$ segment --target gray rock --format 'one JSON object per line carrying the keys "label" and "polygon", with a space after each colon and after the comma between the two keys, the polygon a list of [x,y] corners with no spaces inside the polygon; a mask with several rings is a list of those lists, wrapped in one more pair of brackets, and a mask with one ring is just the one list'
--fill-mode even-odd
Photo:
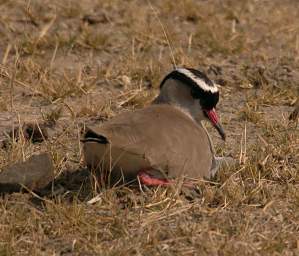
{"label": "gray rock", "polygon": [[19,192],[26,189],[37,191],[43,188],[51,182],[54,178],[54,168],[51,156],[49,153],[43,153],[38,155],[34,155],[24,162],[18,163],[8,166],[4,167],[0,172],[0,193],[4,193]]}

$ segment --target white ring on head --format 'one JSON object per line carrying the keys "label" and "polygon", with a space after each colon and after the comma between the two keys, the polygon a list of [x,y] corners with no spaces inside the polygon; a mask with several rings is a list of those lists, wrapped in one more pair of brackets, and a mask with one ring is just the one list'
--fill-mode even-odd
{"label": "white ring on head", "polygon": [[212,82],[213,84],[213,86],[208,85],[204,80],[195,75],[190,71],[187,69],[183,68],[179,68],[175,70],[182,74],[183,74],[187,77],[194,81],[199,87],[205,91],[211,91],[209,92],[214,93],[218,92],[218,89],[216,85]]}

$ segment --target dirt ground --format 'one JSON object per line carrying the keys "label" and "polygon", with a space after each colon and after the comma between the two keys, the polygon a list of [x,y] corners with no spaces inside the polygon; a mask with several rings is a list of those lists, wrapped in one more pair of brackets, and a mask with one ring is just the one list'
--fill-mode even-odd
{"label": "dirt ground", "polygon": [[[49,140],[35,144],[20,140],[0,149],[0,167],[26,159],[33,154],[43,151],[50,152],[55,164],[56,181],[52,184],[50,193],[36,194],[32,192],[1,195],[0,201],[0,255],[249,255],[299,255],[299,143],[298,122],[289,122],[288,118],[299,94],[299,4],[297,0],[242,0],[183,0],[179,1],[107,0],[96,1],[54,0],[0,0],[0,141],[5,141],[8,131],[27,122],[49,123]],[[239,163],[236,167],[222,171],[213,181],[198,181],[198,191],[175,191],[171,188],[144,189],[125,187],[106,189],[97,187],[93,178],[83,164],[81,155],[80,130],[85,125],[102,122],[121,112],[146,106],[157,93],[159,82],[175,65],[197,68],[204,71],[219,85],[221,96],[218,111],[227,134],[227,142],[222,142],[215,131],[209,127],[218,155],[233,156]],[[91,205],[88,201],[98,195],[100,199]]]}

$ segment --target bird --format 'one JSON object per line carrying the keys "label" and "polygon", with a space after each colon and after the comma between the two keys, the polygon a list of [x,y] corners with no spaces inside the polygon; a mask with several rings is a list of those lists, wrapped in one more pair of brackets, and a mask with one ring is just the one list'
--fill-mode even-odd
{"label": "bird", "polygon": [[225,133],[217,114],[215,108],[219,100],[219,91],[217,85],[203,72],[196,69],[183,67],[174,69],[166,75],[160,84],[160,92],[150,105],[141,109],[124,112],[105,122],[98,125],[86,127],[82,140],[83,146],[84,161],[90,169],[99,169],[101,174],[113,185],[138,180],[141,184],[152,186],[174,184],[179,177],[184,178],[186,185],[190,184],[187,180],[202,178],[212,178],[222,164],[224,159],[215,155],[215,151],[210,137],[202,121],[208,120],[216,129],[224,141]]}

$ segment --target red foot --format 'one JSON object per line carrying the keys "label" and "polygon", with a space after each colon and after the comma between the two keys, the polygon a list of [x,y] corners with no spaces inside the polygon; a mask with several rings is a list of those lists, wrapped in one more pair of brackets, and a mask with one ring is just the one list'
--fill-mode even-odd
{"label": "red foot", "polygon": [[145,185],[151,186],[166,185],[172,184],[174,182],[167,180],[169,179],[163,179],[155,178],[146,173],[146,171],[141,171],[138,173],[138,177],[141,183]]}
{"label": "red foot", "polygon": [[[175,180],[171,180],[164,178],[156,178],[147,173],[147,171],[145,170],[143,170],[138,173],[138,177],[142,185],[143,184],[149,186],[158,186],[160,185],[165,186],[173,184],[177,184]],[[184,181],[183,186],[191,188],[195,187],[193,186],[195,185],[191,182],[185,182]]]}

